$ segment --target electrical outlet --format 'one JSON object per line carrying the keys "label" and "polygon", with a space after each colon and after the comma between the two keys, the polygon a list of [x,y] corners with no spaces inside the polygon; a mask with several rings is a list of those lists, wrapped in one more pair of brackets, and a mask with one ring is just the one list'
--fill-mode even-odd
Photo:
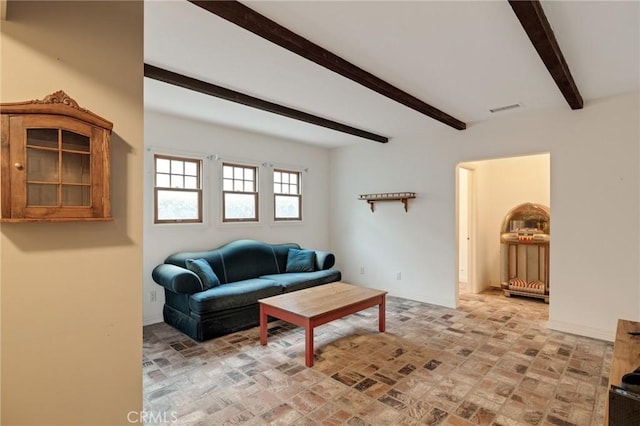
{"label": "electrical outlet", "polygon": [[396,276],[396,280],[401,280],[401,272],[397,272]]}
{"label": "electrical outlet", "polygon": [[360,268],[360,274],[363,275],[365,273],[364,268],[362,265]]}
{"label": "electrical outlet", "polygon": [[157,294],[156,290],[151,290],[149,294],[149,298],[150,302],[156,302],[157,300]]}

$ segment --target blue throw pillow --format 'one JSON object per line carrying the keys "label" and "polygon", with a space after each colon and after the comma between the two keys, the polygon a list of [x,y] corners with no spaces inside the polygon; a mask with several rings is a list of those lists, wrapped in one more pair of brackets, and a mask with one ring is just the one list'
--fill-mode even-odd
{"label": "blue throw pillow", "polygon": [[187,268],[197,274],[204,286],[204,290],[212,288],[220,285],[220,282],[216,274],[215,274],[207,260],[203,258],[197,259],[186,259],[185,263],[186,263]]}
{"label": "blue throw pillow", "polygon": [[288,254],[286,268],[286,272],[313,272],[315,269],[315,251],[311,250],[302,250],[290,248],[288,251]]}

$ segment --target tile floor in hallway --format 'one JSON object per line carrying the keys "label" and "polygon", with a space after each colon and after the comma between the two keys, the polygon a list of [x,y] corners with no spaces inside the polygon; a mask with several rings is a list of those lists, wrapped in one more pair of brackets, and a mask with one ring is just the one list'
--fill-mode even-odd
{"label": "tile floor in hallway", "polygon": [[377,332],[377,308],[372,308],[317,328],[315,334],[315,364],[311,369],[304,366],[304,330],[280,321],[270,322],[268,346],[260,346],[258,327],[201,343],[196,342],[164,323],[144,327],[144,410],[152,413],[149,424],[208,425],[240,424],[323,425],[602,425],[613,347],[611,343],[545,329],[549,306],[538,299],[506,298],[498,290],[479,294],[461,294],[460,307],[456,310],[395,297],[387,298],[387,326],[385,334]]}

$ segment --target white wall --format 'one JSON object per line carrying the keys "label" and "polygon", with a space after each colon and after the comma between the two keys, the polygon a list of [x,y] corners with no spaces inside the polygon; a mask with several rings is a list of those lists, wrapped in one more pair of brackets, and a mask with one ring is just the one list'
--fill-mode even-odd
{"label": "white wall", "polygon": [[[178,251],[211,249],[233,240],[249,238],[272,243],[295,242],[305,247],[329,251],[329,150],[313,146],[283,140],[272,137],[214,125],[146,110],[144,124],[145,138],[144,260],[143,265],[144,323],[149,324],[162,321],[162,308],[164,301],[164,289],[152,281],[151,270],[170,254]],[[153,224],[153,153],[170,154],[203,158],[203,189],[205,224]],[[221,220],[220,169],[222,161],[242,162],[259,165],[260,183],[260,224],[223,224]],[[297,170],[309,169],[302,174],[303,208],[303,221],[296,223],[274,223],[272,219],[272,195],[271,167],[260,165],[264,163]],[[156,290],[157,300],[151,303],[150,294]],[[219,160],[205,158],[213,155],[220,156]]]}
{"label": "white wall", "polygon": [[474,169],[476,224],[476,265],[477,289],[481,291],[491,286],[500,286],[500,248],[499,235],[505,215],[513,208],[523,203],[530,202],[550,207],[550,154],[537,155],[507,158],[467,163],[463,163]]}
{"label": "white wall", "polygon": [[[388,290],[392,294],[451,307],[456,303],[455,165],[460,162],[549,152],[551,157],[551,195],[553,246],[550,265],[553,294],[551,299],[549,328],[600,338],[613,339],[617,318],[640,319],[640,272],[638,268],[640,253],[640,181],[638,163],[640,150],[639,99],[637,93],[586,102],[585,109],[573,111],[567,107],[509,114],[472,125],[463,132],[443,127],[432,134],[392,140],[388,145],[365,143],[333,150],[331,154],[331,243],[346,281]],[[416,191],[419,198],[410,201],[408,214],[396,203],[378,203],[375,214],[370,212],[365,202],[357,200],[358,194],[389,191]],[[396,280],[396,272],[402,272],[402,280]]]}

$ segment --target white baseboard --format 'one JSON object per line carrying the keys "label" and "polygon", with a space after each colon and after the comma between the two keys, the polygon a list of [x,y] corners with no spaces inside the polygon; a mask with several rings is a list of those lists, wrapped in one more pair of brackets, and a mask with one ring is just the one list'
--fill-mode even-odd
{"label": "white baseboard", "polygon": [[162,314],[160,314],[162,313],[143,318],[143,326],[151,325],[152,324],[159,323],[164,321]]}
{"label": "white baseboard", "polygon": [[549,320],[547,324],[547,328],[554,330],[602,340],[612,342],[615,340],[615,330],[606,330],[593,328],[575,324],[558,321]]}
{"label": "white baseboard", "polygon": [[416,293],[406,294],[402,294],[394,292],[389,292],[389,295],[406,299],[439,306],[454,309],[456,309],[455,302],[450,299],[446,299],[436,298],[430,297],[423,294]]}

